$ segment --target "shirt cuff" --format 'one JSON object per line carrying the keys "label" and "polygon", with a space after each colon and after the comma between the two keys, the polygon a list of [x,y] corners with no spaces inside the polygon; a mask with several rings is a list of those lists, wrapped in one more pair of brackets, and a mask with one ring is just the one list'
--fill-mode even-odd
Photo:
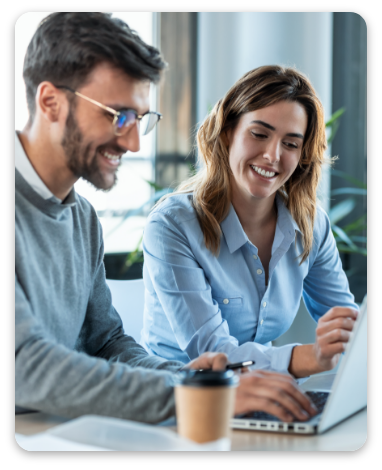
{"label": "shirt cuff", "polygon": [[278,347],[272,347],[272,353],[270,366],[271,370],[273,370],[280,373],[289,374],[289,370],[288,372],[293,348],[302,344],[298,343],[294,343]]}

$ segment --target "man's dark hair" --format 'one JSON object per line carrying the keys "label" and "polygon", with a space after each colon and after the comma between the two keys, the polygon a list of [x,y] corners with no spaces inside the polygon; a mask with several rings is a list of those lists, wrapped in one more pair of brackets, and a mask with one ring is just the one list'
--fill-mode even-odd
{"label": "man's dark hair", "polygon": [[41,22],[28,47],[24,62],[23,76],[26,84],[27,100],[31,120],[35,112],[35,95],[39,84],[43,81],[49,81],[56,85],[65,85],[75,89],[84,84],[88,76],[95,66],[103,62],[107,62],[122,70],[130,76],[140,80],[148,80],[155,83],[159,81],[161,72],[167,65],[157,49],[145,43],[125,22],[117,18],[112,18],[110,14],[92,12],[88,13],[75,13],[54,13],[48,16]]}

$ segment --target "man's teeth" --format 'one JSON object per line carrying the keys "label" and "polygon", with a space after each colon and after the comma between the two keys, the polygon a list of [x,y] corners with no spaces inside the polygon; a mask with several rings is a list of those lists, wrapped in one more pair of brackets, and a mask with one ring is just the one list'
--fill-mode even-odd
{"label": "man's teeth", "polygon": [[100,153],[102,153],[102,155],[111,160],[119,160],[120,158],[120,156],[118,155],[114,155],[109,153],[109,152],[104,151]]}
{"label": "man's teeth", "polygon": [[259,174],[266,177],[270,178],[274,176],[277,173],[273,172],[266,171],[256,166],[252,165],[251,166],[252,170],[253,169]]}

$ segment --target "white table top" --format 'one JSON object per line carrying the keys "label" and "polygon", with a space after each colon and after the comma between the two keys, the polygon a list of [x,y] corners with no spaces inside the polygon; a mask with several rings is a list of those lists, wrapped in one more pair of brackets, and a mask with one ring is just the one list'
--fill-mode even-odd
{"label": "white table top", "polygon": [[[364,409],[320,435],[310,436],[257,431],[235,430],[230,431],[232,441],[231,450],[236,451],[260,450],[267,451],[344,451],[357,450],[365,443],[367,436],[367,410]],[[15,432],[20,434],[31,435],[45,431],[70,420],[64,418],[43,413],[28,413],[15,416]],[[325,376],[317,376],[313,377],[303,384],[302,388],[311,388],[312,385],[330,388],[334,375],[329,374]]]}

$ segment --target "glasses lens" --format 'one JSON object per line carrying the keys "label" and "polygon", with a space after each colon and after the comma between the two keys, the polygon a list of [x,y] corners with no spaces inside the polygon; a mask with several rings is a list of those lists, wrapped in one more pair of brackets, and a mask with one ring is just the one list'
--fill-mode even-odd
{"label": "glasses lens", "polygon": [[128,127],[135,122],[136,116],[136,115],[133,111],[127,110],[129,111],[124,111],[120,112],[120,113],[115,124],[118,131],[123,129],[124,127]]}
{"label": "glasses lens", "polygon": [[151,112],[149,112],[143,116],[140,122],[140,134],[143,136],[148,134],[155,126],[159,120],[159,115],[155,113]]}

